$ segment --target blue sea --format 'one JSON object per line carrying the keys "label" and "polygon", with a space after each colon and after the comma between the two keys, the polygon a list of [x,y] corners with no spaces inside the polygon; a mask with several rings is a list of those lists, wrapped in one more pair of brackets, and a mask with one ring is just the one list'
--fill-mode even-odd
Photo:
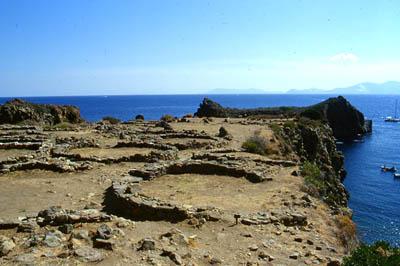
{"label": "blue sea", "polygon": [[[350,206],[354,212],[353,218],[357,225],[359,235],[362,241],[369,243],[379,240],[386,240],[396,246],[400,246],[400,179],[396,180],[391,173],[382,173],[379,166],[384,164],[397,166],[400,170],[400,124],[383,122],[383,117],[393,115],[396,100],[400,100],[400,96],[359,96],[353,95],[345,97],[369,118],[373,120],[373,134],[366,136],[363,143],[344,144],[337,147],[345,153],[345,166],[348,173],[344,183],[350,194]],[[71,104],[79,107],[84,118],[89,121],[99,121],[102,117],[110,115],[125,120],[133,119],[138,113],[144,115],[146,119],[159,119],[164,113],[179,117],[189,113],[194,113],[205,95],[164,95],[162,96],[96,96],[74,97],[41,97],[25,98],[26,100],[38,103]],[[304,106],[317,103],[330,97],[326,95],[209,95],[210,98],[225,106],[242,108],[276,106]],[[0,98],[0,103],[3,103],[10,98]]]}

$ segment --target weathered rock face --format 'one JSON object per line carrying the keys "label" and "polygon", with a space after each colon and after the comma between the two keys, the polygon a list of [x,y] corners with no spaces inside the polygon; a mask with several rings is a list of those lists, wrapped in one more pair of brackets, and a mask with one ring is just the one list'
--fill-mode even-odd
{"label": "weathered rock face", "polygon": [[317,119],[324,120],[328,122],[333,131],[333,135],[338,139],[345,140],[350,140],[354,139],[363,134],[367,132],[365,126],[365,122],[364,115],[353,106],[344,98],[344,97],[340,96],[336,98],[331,98],[319,104],[310,107],[301,113],[301,117],[302,116],[308,117],[312,119]]}
{"label": "weathered rock face", "polygon": [[84,122],[80,115],[80,112],[78,108],[74,106],[66,106],[43,104],[36,104],[30,103],[20,99],[15,99],[5,103],[5,104],[0,106],[0,124],[14,124],[18,123],[25,122],[40,124],[52,125],[64,122],[73,123],[77,123]]}
{"label": "weathered rock face", "polygon": [[320,193],[324,200],[331,206],[347,206],[348,195],[342,183],[341,182],[345,176],[344,163],[343,155],[336,148],[335,139],[333,136],[332,129],[326,124],[309,120],[301,119],[300,121],[292,125],[284,126],[281,133],[283,138],[299,156],[302,162],[308,161],[316,164],[321,171],[321,175],[318,180],[323,184]]}

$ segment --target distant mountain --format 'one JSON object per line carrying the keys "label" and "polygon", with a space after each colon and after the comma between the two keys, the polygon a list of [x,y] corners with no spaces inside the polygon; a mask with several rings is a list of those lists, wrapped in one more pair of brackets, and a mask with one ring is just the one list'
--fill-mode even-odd
{"label": "distant mountain", "polygon": [[390,81],[383,83],[371,83],[367,82],[358,84],[353,86],[342,88],[338,88],[330,90],[311,89],[301,90],[290,90],[286,92],[289,94],[333,94],[337,95],[338,94],[342,95],[351,94],[390,94],[388,95],[395,94],[400,94],[400,82],[394,81]]}
{"label": "distant mountain", "polygon": [[235,89],[221,88],[218,88],[208,91],[208,94],[261,94],[272,93],[264,90],[254,88],[244,89]]}

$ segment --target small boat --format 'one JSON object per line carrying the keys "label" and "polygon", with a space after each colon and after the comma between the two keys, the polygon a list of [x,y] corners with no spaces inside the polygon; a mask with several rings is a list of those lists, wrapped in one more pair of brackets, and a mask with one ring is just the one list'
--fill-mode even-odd
{"label": "small boat", "polygon": [[397,117],[397,110],[398,102],[396,99],[395,109],[395,113],[394,117],[390,116],[386,117],[384,121],[387,122],[393,122],[395,123],[400,122],[400,118]]}
{"label": "small boat", "polygon": [[387,122],[396,122],[394,123],[400,122],[400,118],[398,118],[389,116],[387,117],[386,117],[384,121]]}
{"label": "small boat", "polygon": [[384,172],[391,172],[395,173],[397,170],[394,166],[390,167],[385,166],[387,165],[382,165],[384,166],[381,166],[381,170]]}
{"label": "small boat", "polygon": [[400,173],[395,173],[392,175],[396,178],[400,178]]}

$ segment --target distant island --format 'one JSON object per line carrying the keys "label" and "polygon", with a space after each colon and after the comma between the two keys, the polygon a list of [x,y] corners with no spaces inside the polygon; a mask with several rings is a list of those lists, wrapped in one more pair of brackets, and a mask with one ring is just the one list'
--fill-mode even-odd
{"label": "distant island", "polygon": [[331,89],[332,90],[312,89],[298,90],[294,89],[286,92],[288,94],[331,94],[335,95],[338,94],[342,95],[357,94],[382,94],[386,95],[399,94],[400,92],[400,82],[394,81],[389,81],[384,83],[373,83],[369,82],[361,83],[348,87]]}
{"label": "distant island", "polygon": [[266,90],[254,88],[244,89],[222,88],[218,88],[208,91],[207,94],[279,94],[283,93],[290,94],[317,94],[340,95],[351,95],[362,94],[360,95],[374,94],[389,95],[400,94],[400,82],[396,81],[389,81],[382,83],[377,83],[367,82],[361,83],[347,87],[330,89],[327,90],[315,88],[307,89],[292,89],[285,92],[277,90]]}

